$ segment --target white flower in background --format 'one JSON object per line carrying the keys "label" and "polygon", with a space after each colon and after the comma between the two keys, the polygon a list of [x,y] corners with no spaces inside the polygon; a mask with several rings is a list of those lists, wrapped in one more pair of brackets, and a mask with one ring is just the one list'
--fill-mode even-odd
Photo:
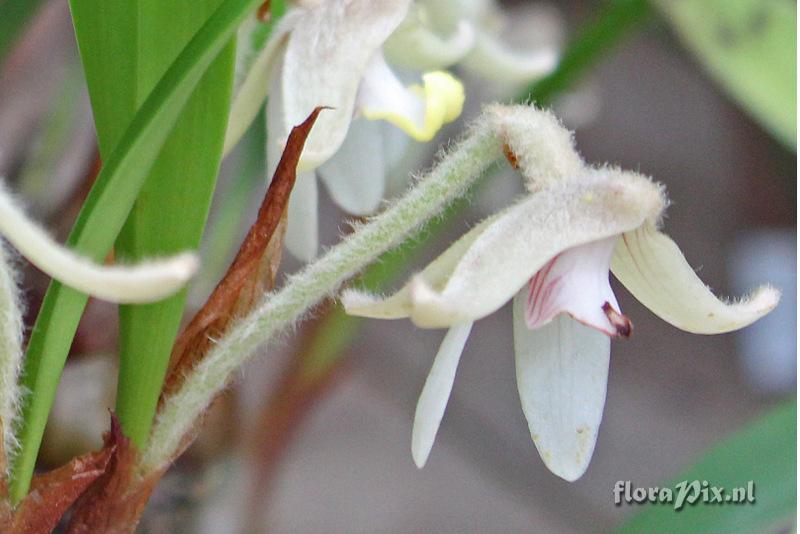
{"label": "white flower in background", "polygon": [[362,215],[375,211],[382,201],[385,185],[385,150],[381,126],[372,121],[381,120],[400,128],[417,141],[429,141],[443,125],[454,120],[461,113],[464,97],[462,85],[448,73],[431,72],[421,75],[421,84],[405,87],[385,62],[382,50],[384,42],[403,20],[409,8],[410,0],[332,0],[300,2],[284,16],[243,82],[234,102],[226,147],[230,148],[255,116],[262,101],[267,96],[268,173],[275,168],[292,127],[302,122],[317,105],[332,108],[320,115],[305,145],[299,168],[299,174],[290,200],[286,244],[290,251],[300,259],[311,260],[317,253],[317,172],[338,204],[351,214]]}
{"label": "white flower in background", "polygon": [[411,9],[407,17],[386,43],[386,55],[392,63],[402,67],[411,68],[440,69],[459,64],[485,78],[504,83],[528,83],[552,71],[558,61],[558,47],[554,44],[543,47],[539,45],[530,50],[513,50],[501,39],[505,24],[504,16],[494,0],[419,0]]}
{"label": "white flower in background", "polygon": [[26,216],[24,212],[11,197],[4,186],[0,183],[0,235],[6,239],[30,262],[49,276],[71,287],[87,294],[107,301],[123,303],[140,303],[160,300],[178,291],[197,270],[198,262],[195,255],[188,253],[180,254],[173,257],[132,266],[102,266],[59,245],[40,227]]}
{"label": "white flower in background", "polygon": [[712,335],[745,327],[775,308],[780,294],[769,286],[759,288],[750,297],[731,304],[717,299],[696,275],[674,242],[657,228],[667,202],[661,187],[642,175],[610,168],[588,168],[573,149],[571,135],[548,113],[520,106],[494,109],[511,158],[525,177],[531,195],[472,229],[393,296],[383,299],[350,290],[341,296],[348,314],[387,319],[408,317],[421,328],[448,328],[416,407],[411,453],[420,468],[427,460],[451,390],[459,359],[473,322],[492,313],[512,299],[518,389],[533,440],[550,471],[573,482],[585,472],[593,451],[605,401],[611,337],[628,337],[632,324],[622,313],[609,284],[609,270],[638,299],[666,322],[689,332]]}

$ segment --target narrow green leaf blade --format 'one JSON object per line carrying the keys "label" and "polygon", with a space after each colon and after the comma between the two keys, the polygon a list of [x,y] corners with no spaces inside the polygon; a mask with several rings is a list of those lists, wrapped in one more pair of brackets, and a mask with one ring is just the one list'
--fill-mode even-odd
{"label": "narrow green leaf blade", "polygon": [[[116,254],[124,262],[133,262],[156,256],[197,249],[204,228],[219,167],[233,84],[234,48],[232,44],[214,61],[183,110],[152,169],[117,241]],[[116,410],[125,433],[139,448],[145,445],[173,345],[184,309],[186,290],[168,299],[153,304],[120,306],[120,367]],[[146,95],[184,45],[218,4],[219,0],[168,2],[157,0],[139,0],[137,81],[139,95]],[[105,72],[110,72],[114,64],[105,65]]]}

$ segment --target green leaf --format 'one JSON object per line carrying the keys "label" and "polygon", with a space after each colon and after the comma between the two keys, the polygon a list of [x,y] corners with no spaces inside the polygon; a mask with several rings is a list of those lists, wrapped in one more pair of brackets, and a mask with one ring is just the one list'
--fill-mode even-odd
{"label": "green leaf", "polygon": [[657,2],[683,41],[705,66],[713,77],[760,123],[788,146],[796,148],[796,2],[788,0],[665,0]]}
{"label": "green leaf", "polygon": [[778,526],[788,526],[794,518],[796,506],[796,426],[797,416],[796,403],[791,401],[773,410],[735,435],[723,441],[713,448],[694,465],[664,486],[672,488],[680,481],[706,480],[712,485],[729,489],[745,486],[752,479],[755,489],[755,503],[687,505],[676,512],[671,504],[647,504],[645,510],[632,518],[621,526],[619,533],[679,532],[727,533],[732,532],[765,532]]}
{"label": "green leaf", "polygon": [[[150,172],[116,244],[117,257],[126,262],[198,248],[206,220],[219,168],[233,82],[234,48],[231,44],[211,65],[186,105]],[[148,436],[172,348],[184,309],[186,290],[168,299],[153,304],[120,306],[120,366],[116,410],[124,431],[138,447],[143,447]],[[138,20],[137,93],[138,100],[148,93],[184,45],[218,4],[219,0],[168,2],[160,0],[139,0]],[[112,73],[114,64],[108,64],[103,71]]]}
{"label": "green leaf", "polygon": [[[99,261],[108,253],[121,229],[157,156],[180,112],[207,69],[234,35],[241,21],[259,4],[260,0],[223,0],[220,6],[195,35],[162,77],[123,133],[117,134],[119,139],[105,163],[79,215],[67,243],[77,250]],[[59,377],[87,299],[85,295],[53,281],[47,292],[30,338],[23,373],[23,385],[29,392],[22,407],[22,423],[18,435],[22,446],[14,461],[10,493],[14,501],[19,501],[27,492],[47,417],[51,407]],[[75,9],[83,0],[74,0]],[[118,104],[128,105],[124,99]],[[93,100],[94,110],[99,108]]]}

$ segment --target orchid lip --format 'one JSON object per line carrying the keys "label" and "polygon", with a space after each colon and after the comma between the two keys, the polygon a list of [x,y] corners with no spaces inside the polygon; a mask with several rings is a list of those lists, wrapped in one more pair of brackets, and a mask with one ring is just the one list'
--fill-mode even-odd
{"label": "orchid lip", "polygon": [[603,304],[602,309],[612,326],[616,329],[616,335],[619,337],[628,338],[632,335],[633,325],[628,317],[616,311],[610,303],[607,301]]}

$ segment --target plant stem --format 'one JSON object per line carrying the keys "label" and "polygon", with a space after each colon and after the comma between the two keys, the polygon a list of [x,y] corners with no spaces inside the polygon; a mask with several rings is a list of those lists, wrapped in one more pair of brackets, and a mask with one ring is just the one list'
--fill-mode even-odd
{"label": "plant stem", "polygon": [[15,431],[19,410],[21,391],[18,381],[23,357],[22,343],[23,331],[22,306],[14,268],[10,260],[11,256],[4,243],[0,243],[0,434],[0,487],[4,484],[7,474],[9,456],[13,454],[17,446]]}
{"label": "plant stem", "polygon": [[234,325],[230,330],[194,369],[177,392],[166,398],[154,426],[149,445],[143,456],[141,466],[145,473],[161,468],[178,454],[184,439],[191,431],[199,417],[213,399],[227,384],[232,373],[250,357],[257,347],[297,321],[310,307],[327,297],[345,281],[440,212],[452,201],[462,195],[502,154],[500,141],[487,120],[482,120],[472,129],[467,137],[442,159],[434,169],[402,198],[384,212],[359,228],[319,259],[291,278],[280,291],[265,295],[260,305]]}

